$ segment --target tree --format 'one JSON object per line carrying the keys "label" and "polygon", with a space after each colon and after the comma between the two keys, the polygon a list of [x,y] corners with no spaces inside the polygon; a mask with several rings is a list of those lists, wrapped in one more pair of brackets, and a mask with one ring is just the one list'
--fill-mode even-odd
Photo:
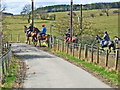
{"label": "tree", "polygon": [[6,10],[6,5],[4,3],[3,6],[0,2],[0,13]]}
{"label": "tree", "polygon": [[109,4],[103,4],[102,7],[102,12],[106,14],[106,16],[109,16],[109,11],[111,7]]}
{"label": "tree", "polygon": [[28,24],[30,22],[31,16],[30,18],[31,12],[31,5],[30,4],[26,4],[23,8],[22,12],[21,10],[21,15],[25,16],[23,15],[27,14],[28,16]]}

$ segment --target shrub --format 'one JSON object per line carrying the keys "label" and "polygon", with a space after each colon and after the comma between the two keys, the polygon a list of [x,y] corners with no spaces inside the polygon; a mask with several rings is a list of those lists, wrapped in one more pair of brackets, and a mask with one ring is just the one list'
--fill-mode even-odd
{"label": "shrub", "polygon": [[96,16],[94,14],[90,14],[90,16],[94,18]]}
{"label": "shrub", "polygon": [[118,10],[114,10],[113,13],[120,13],[120,11]]}
{"label": "shrub", "polygon": [[103,16],[103,13],[98,14],[101,16]]}

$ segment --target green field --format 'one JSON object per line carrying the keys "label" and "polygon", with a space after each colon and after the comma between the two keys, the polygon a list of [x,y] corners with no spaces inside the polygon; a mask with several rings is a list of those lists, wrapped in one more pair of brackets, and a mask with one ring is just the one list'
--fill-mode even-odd
{"label": "green field", "polygon": [[[103,31],[107,30],[110,35],[110,36],[112,40],[115,35],[119,36],[118,35],[118,14],[114,14],[113,11],[117,9],[111,9],[109,12],[110,16],[108,17],[104,15],[103,16],[99,16],[99,14],[102,12],[99,10],[84,10],[83,13],[83,27],[85,27],[84,32],[83,31],[82,36],[88,36],[86,35],[90,36],[88,35],[96,36],[94,35],[98,34],[102,36],[103,35]],[[20,34],[21,36],[20,38],[24,43],[25,39],[25,35],[23,31],[24,27],[22,26],[26,25],[29,26],[27,19],[28,18],[23,18],[23,17],[19,15],[15,15],[13,16],[3,16],[3,29],[5,36],[9,38],[9,34],[14,34],[13,37],[13,41],[16,41],[17,36],[16,35],[16,34]],[[35,27],[38,27],[41,31],[41,24],[45,24],[47,28],[47,33],[49,33],[50,29],[50,25],[53,24],[57,27],[54,27],[53,30],[53,34],[56,36],[60,35],[58,36],[64,35],[64,34],[69,26],[69,22],[70,16],[66,14],[70,13],[68,12],[57,12],[53,13],[49,13],[49,15],[52,14],[56,14],[56,20],[42,20],[39,18],[38,18],[34,20],[35,22]],[[80,11],[75,11],[76,14],[77,15],[73,17],[73,29],[75,33],[75,34],[79,33],[79,27],[80,29],[78,20],[77,18],[79,14],[80,17]],[[89,15],[94,14],[95,17],[93,18]],[[87,30],[86,27],[89,27]]]}

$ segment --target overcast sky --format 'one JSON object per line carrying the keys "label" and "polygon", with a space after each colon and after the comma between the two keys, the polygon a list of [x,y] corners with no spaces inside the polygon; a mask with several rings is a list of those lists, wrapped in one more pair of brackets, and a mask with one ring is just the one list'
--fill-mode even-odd
{"label": "overcast sky", "polygon": [[[25,6],[23,5],[30,4],[31,4],[31,0],[2,0],[2,4],[5,4],[7,8],[6,11],[14,14],[20,14],[20,12],[21,12],[23,7]],[[36,9],[37,8],[41,6],[55,5],[58,4],[70,4],[70,1],[72,0],[34,0],[35,4]],[[104,2],[116,2],[120,1],[120,0],[73,0],[74,4],[87,4],[91,3]]]}

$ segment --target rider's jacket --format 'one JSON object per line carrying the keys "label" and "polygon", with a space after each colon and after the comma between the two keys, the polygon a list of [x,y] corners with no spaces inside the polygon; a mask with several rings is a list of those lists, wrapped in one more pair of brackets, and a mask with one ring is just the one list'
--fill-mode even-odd
{"label": "rider's jacket", "polygon": [[29,31],[31,31],[32,33],[33,29],[33,25],[30,25],[29,27]]}
{"label": "rider's jacket", "polygon": [[47,30],[46,27],[42,27],[42,33],[46,33]]}
{"label": "rider's jacket", "polygon": [[109,41],[110,39],[109,35],[107,34],[106,33],[103,37],[103,38],[105,41]]}

